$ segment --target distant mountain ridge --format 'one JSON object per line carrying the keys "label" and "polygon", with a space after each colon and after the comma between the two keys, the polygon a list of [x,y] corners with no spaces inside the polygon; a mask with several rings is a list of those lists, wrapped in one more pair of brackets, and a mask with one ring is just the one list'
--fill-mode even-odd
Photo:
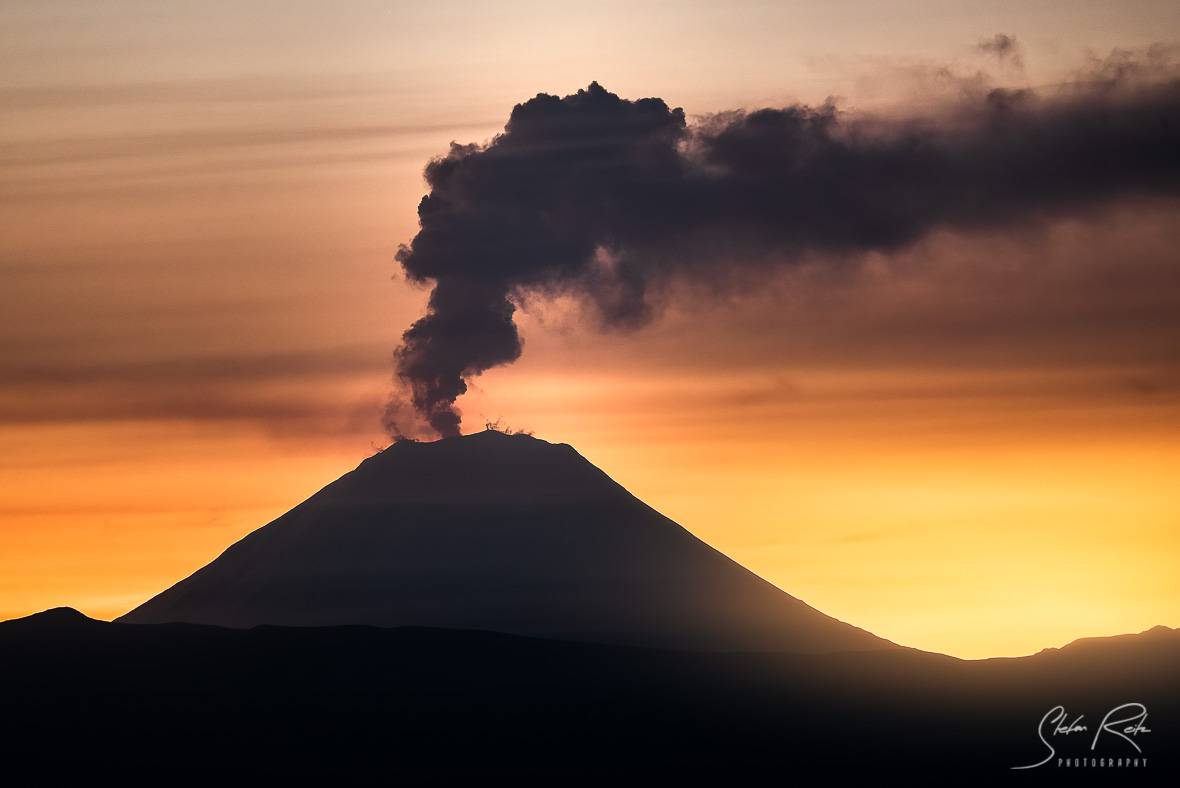
{"label": "distant mountain ridge", "polygon": [[818,612],[729,559],[631,495],[568,445],[490,431],[432,442],[402,441],[370,458],[281,517],[246,536],[205,567],[118,619],[128,623],[190,622],[242,628],[262,624],[305,626],[360,624],[486,630],[559,639],[704,650],[825,652],[891,649],[897,645]]}
{"label": "distant mountain ridge", "polygon": [[1048,647],[1038,652],[1035,656],[1066,652],[1079,653],[1095,649],[1134,648],[1150,642],[1167,642],[1180,644],[1180,629],[1168,627],[1164,625],[1157,625],[1141,632],[1102,636],[1091,636],[1076,639],[1059,647]]}
{"label": "distant mountain ridge", "polygon": [[[1073,657],[1096,652],[1108,657],[1124,650],[1131,651],[1159,646],[1180,649],[1180,629],[1157,625],[1141,632],[1079,638],[1057,647],[1047,647],[1031,655],[1010,657],[993,657],[970,659],[906,648],[899,649],[918,656],[953,660],[957,662],[981,664],[992,662],[1023,662],[1062,655]],[[10,632],[21,629],[29,631],[69,631],[85,627],[103,628],[111,624],[128,624],[122,618],[109,622],[91,618],[73,607],[56,607],[18,618],[0,621],[0,632]],[[192,626],[217,627],[209,624]],[[180,624],[186,622],[170,622]]]}

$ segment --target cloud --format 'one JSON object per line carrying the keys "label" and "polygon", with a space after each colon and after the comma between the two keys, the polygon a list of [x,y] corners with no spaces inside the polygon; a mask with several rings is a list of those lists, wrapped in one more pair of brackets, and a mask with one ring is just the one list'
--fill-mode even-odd
{"label": "cloud", "polygon": [[976,47],[979,51],[995,57],[999,62],[1010,65],[1018,69],[1023,69],[1023,53],[1022,48],[1015,37],[1001,33],[997,33],[991,37],[981,40]]}
{"label": "cloud", "polygon": [[6,145],[0,156],[0,168],[30,168],[54,165],[77,165],[114,160],[168,158],[183,154],[203,154],[223,150],[269,148],[327,142],[339,146],[352,141],[365,141],[421,135],[463,129],[485,129],[489,123],[463,123],[409,124],[361,124],[341,126],[215,128],[112,136],[93,135],[21,140]]}
{"label": "cloud", "polygon": [[461,419],[453,406],[472,376],[519,358],[523,348],[512,315],[525,293],[574,294],[592,304],[604,328],[630,329],[648,322],[667,282],[690,281],[717,288],[752,287],[774,271],[816,255],[831,259],[903,249],[938,229],[966,231],[1032,226],[1056,216],[1075,215],[1122,198],[1180,194],[1180,82],[1173,78],[1073,85],[1050,92],[996,89],[961,104],[907,117],[857,115],[830,104],[720,113],[690,126],[683,112],[656,98],[625,100],[596,84],[564,98],[542,94],[515,107],[503,133],[485,145],[458,145],[426,167],[430,192],[419,205],[420,231],[397,255],[410,281],[434,284],[426,315],[408,329],[396,354],[398,372],[416,409],[438,433],[456,434]]}
{"label": "cloud", "polygon": [[145,361],[79,363],[75,360],[7,360],[0,364],[0,424],[20,425],[80,422],[143,421],[236,422],[257,425],[273,435],[337,433],[362,434],[370,430],[373,416],[381,409],[374,393],[370,401],[358,387],[344,385],[351,379],[365,379],[382,367],[382,352],[373,346],[351,346],[296,353],[246,354]]}

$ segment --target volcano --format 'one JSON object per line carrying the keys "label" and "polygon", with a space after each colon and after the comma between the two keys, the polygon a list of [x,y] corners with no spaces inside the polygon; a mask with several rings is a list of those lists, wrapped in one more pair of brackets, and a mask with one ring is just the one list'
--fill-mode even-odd
{"label": "volcano", "polygon": [[714,651],[786,651],[817,653],[898,648],[892,643],[820,613],[731,560],[630,494],[568,445],[491,431],[427,442],[401,441],[373,456],[290,511],[235,543],[210,564],[118,619],[137,624],[186,622],[230,627],[360,625],[484,630],[564,640]]}

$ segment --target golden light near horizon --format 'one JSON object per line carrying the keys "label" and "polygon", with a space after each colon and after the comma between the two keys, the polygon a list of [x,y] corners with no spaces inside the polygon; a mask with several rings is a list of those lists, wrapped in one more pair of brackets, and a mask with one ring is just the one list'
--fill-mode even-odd
{"label": "golden light near horizon", "polygon": [[[452,143],[491,140],[515,103],[541,92],[570,93],[596,79],[625,97],[661,96],[694,117],[731,109],[837,97],[849,109],[895,107],[962,88],[944,76],[992,73],[998,84],[1053,85],[1112,48],[1135,50],[1180,39],[1180,9],[1170,2],[1072,6],[983,4],[970,11],[939,3],[829,4],[629,4],[626,26],[611,3],[573,10],[538,3],[476,4],[243,4],[235,8],[57,2],[2,9],[12,43],[0,57],[0,271],[0,620],[63,604],[110,619],[194,570],[385,445],[380,412],[390,391],[391,349],[422,310],[426,292],[401,280],[392,254],[415,233],[423,165]],[[482,374],[460,403],[466,432],[496,419],[574,447],[636,495],[720,550],[819,610],[905,645],[967,657],[1026,654],[1080,637],[1180,625],[1180,500],[1171,488],[1180,462],[1180,280],[1176,202],[1142,198],[1015,232],[939,233],[898,252],[858,255],[833,267],[803,264],[723,299],[688,291],[637,332],[599,332],[578,303],[537,298],[518,314],[526,349],[520,362]],[[1020,67],[982,56],[977,42],[1003,30],[1025,47]]]}

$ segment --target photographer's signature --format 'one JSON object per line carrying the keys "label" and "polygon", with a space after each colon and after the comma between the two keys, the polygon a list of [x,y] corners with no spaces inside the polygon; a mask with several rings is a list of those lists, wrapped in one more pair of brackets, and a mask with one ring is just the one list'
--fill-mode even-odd
{"label": "photographer's signature", "polygon": [[[1148,713],[1145,704],[1130,701],[1115,707],[1108,712],[1094,731],[1090,746],[1090,752],[1096,751],[1100,740],[1121,740],[1131,745],[1137,754],[1143,752],[1135,737],[1152,732],[1146,725]],[[1084,715],[1079,714],[1071,719],[1063,705],[1057,705],[1050,709],[1042,718],[1037,728],[1038,737],[1047,750],[1047,755],[1039,762],[1011,768],[1016,769],[1029,769],[1041,766],[1051,761],[1058,753],[1051,742],[1058,736],[1067,736],[1080,733],[1089,735],[1090,730],[1084,723]]]}

